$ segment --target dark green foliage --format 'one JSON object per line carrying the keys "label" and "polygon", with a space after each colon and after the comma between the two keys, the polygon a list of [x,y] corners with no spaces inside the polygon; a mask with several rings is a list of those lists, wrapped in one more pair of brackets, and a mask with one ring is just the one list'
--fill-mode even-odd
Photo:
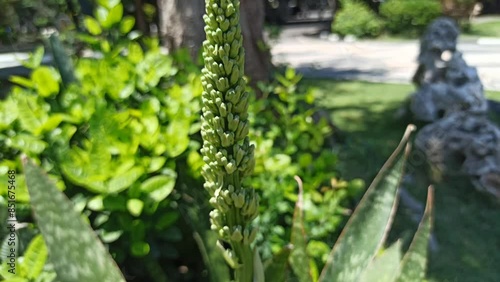
{"label": "dark green foliage", "polygon": [[336,237],[335,232],[346,219],[346,210],[350,205],[350,200],[357,198],[364,188],[364,183],[358,179],[347,182],[339,179],[337,156],[333,149],[333,130],[326,114],[316,104],[316,92],[313,86],[305,88],[299,85],[302,77],[292,69],[286,69],[283,74],[276,74],[276,80],[268,85],[262,85],[263,98],[250,102],[249,118],[251,122],[250,138],[256,142],[255,156],[256,160],[255,172],[250,184],[259,192],[261,199],[260,215],[257,221],[259,229],[258,241],[263,260],[266,261],[279,252],[289,243],[288,239],[291,229],[294,211],[293,207],[297,199],[295,175],[299,175],[304,184],[304,205],[308,207],[304,212],[304,228],[309,237],[308,249],[314,249],[313,256],[319,267],[323,265],[330,248],[326,244],[334,244]]}
{"label": "dark green foliage", "polygon": [[386,28],[390,33],[411,36],[420,35],[426,29],[427,25],[442,14],[440,1],[436,0],[389,0],[380,5],[380,13],[384,18],[386,22]]}
{"label": "dark green foliage", "polygon": [[384,22],[368,7],[363,3],[359,2],[356,0],[343,0],[341,3],[341,9],[336,14],[332,27],[332,32],[342,36],[351,35],[358,37],[376,37],[380,35],[384,28]]}
{"label": "dark green foliage", "polygon": [[10,45],[19,40],[26,41],[33,41],[39,36],[37,35],[43,28],[50,27],[63,27],[69,25],[70,21],[69,17],[63,14],[67,11],[67,2],[64,0],[46,0],[42,1],[36,0],[0,0],[0,44]]}

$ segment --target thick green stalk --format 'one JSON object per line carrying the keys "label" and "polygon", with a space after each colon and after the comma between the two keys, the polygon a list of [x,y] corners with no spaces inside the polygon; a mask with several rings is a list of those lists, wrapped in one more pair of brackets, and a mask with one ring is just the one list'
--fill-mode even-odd
{"label": "thick green stalk", "polygon": [[224,250],[226,259],[235,270],[235,277],[237,281],[251,282],[253,278],[253,252],[251,244],[255,238],[257,230],[251,226],[251,222],[258,215],[258,205],[259,197],[252,188],[242,186],[242,179],[251,174],[254,166],[254,146],[249,144],[248,134],[249,130],[248,113],[249,94],[245,92],[246,82],[243,76],[244,72],[244,53],[239,16],[239,0],[206,0],[205,26],[206,40],[203,45],[203,52],[205,67],[202,72],[203,93],[202,124],[202,136],[204,141],[202,151],[205,163],[202,173],[206,181],[204,186],[210,194],[210,204],[215,208],[210,214],[211,228],[218,232],[220,240],[229,243],[231,247]]}

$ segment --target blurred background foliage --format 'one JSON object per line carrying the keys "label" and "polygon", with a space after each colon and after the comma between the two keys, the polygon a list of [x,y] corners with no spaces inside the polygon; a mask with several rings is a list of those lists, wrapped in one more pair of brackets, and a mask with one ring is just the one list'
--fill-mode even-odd
{"label": "blurred background foliage", "polygon": [[[388,0],[382,1],[370,0],[263,0],[266,6],[266,18],[269,23],[277,23],[281,24],[315,20],[331,22],[333,32],[343,36],[348,34],[360,37],[376,37],[382,34],[402,35],[416,38],[427,24],[438,16],[445,15],[450,16],[458,20],[466,30],[470,27],[470,19],[474,11],[474,6],[479,3],[482,8],[482,13],[500,12],[500,2],[493,0]],[[83,25],[84,17],[91,15],[97,6],[107,1],[101,0],[0,0],[0,44],[7,48],[14,43],[32,43],[40,40],[40,33],[47,32],[55,28],[60,31],[75,29],[83,31]],[[157,1],[147,0],[122,0],[124,14],[135,17],[135,29],[143,34],[152,35],[158,34],[159,19]],[[356,17],[352,16],[356,11]]]}
{"label": "blurred background foliage", "polygon": [[[78,211],[87,219],[108,248],[126,276],[149,281],[165,281],[165,277],[178,281],[202,281],[208,275],[199,250],[207,247],[208,216],[206,198],[199,172],[202,162],[199,150],[201,142],[199,113],[201,92],[200,65],[192,61],[186,49],[167,55],[162,52],[158,40],[135,30],[135,18],[127,14],[124,3],[108,1],[98,6],[94,15],[83,15],[81,30],[69,28],[45,41],[45,47],[38,47],[24,64],[32,72],[26,77],[13,75],[10,80],[14,85],[0,105],[0,163],[1,181],[6,181],[6,170],[17,170],[17,217],[22,226],[19,230],[20,254],[30,255],[29,244],[39,233],[31,215],[31,207],[19,158],[23,152],[45,169],[49,175],[74,203]],[[333,127],[315,104],[314,89],[298,87],[301,77],[292,68],[276,73],[272,82],[260,84],[261,98],[251,103],[252,140],[256,143],[256,176],[249,181],[262,194],[261,215],[257,221],[262,231],[258,241],[264,259],[268,259],[290,242],[282,238],[289,238],[297,192],[294,176],[299,174],[304,182],[304,192],[306,228],[311,240],[308,246],[318,269],[322,268],[331,245],[335,242],[337,234],[364,189],[362,180],[344,181],[339,179],[336,154],[332,148]],[[4,185],[0,191],[1,219],[5,219],[7,189]],[[46,264],[39,276],[53,279],[52,265]],[[54,57],[54,65],[41,64],[45,53]],[[6,229],[0,235],[5,246]],[[45,22],[40,28],[49,26],[52,22]]]}

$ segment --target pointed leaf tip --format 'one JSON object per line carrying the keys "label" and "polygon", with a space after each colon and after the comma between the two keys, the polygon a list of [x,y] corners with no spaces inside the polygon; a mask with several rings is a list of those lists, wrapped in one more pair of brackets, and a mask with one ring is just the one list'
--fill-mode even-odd
{"label": "pointed leaf tip", "polygon": [[396,282],[404,282],[421,281],[425,278],[427,266],[427,260],[429,245],[429,241],[433,223],[433,214],[434,190],[433,186],[429,186],[428,191],[426,207],[421,221],[409,248],[402,261],[400,266],[401,272]]}
{"label": "pointed leaf tip", "polygon": [[334,281],[345,282],[357,282],[361,273],[370,263],[382,246],[389,231],[396,211],[398,190],[410,148],[410,138],[416,127],[411,125],[407,128],[398,146],[381,169],[371,184],[349,220],[329,255],[326,265],[321,274],[319,281],[326,282]]}

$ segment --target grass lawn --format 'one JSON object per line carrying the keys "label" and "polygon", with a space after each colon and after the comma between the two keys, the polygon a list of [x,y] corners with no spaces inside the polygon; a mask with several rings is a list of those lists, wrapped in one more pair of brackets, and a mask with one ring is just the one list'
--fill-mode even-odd
{"label": "grass lawn", "polygon": [[[449,281],[466,282],[500,282],[500,205],[485,195],[478,193],[466,179],[447,179],[435,185],[435,225],[434,232],[438,249],[430,254],[428,281],[439,282]],[[302,83],[319,88],[318,98],[321,105],[330,111],[335,125],[340,129],[343,142],[338,146],[342,174],[346,179],[360,177],[369,183],[398,143],[409,120],[396,120],[393,115],[415,88],[410,85],[383,84],[354,81],[348,82],[308,79]],[[401,204],[390,239],[403,238],[406,243],[410,241],[417,224],[409,218],[409,212]],[[423,173],[419,172],[414,185],[405,188],[423,204],[425,198],[428,182],[426,177],[421,177]],[[500,101],[500,92],[488,92],[486,96]]]}
{"label": "grass lawn", "polygon": [[482,36],[491,37],[500,37],[500,21],[492,21],[490,22],[478,23],[474,23],[471,25],[471,29],[469,31],[465,32],[465,34],[470,35]]}

